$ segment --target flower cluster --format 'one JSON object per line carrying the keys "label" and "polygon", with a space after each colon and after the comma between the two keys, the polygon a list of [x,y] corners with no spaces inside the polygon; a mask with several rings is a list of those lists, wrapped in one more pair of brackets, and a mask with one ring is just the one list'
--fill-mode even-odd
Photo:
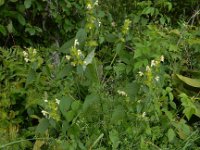
{"label": "flower cluster", "polygon": [[154,75],[154,79],[157,83],[160,79],[159,75],[155,75],[155,74],[153,75],[152,72],[152,68],[154,71],[154,73],[159,71],[156,70],[158,69],[161,62],[164,62],[164,56],[162,55],[159,59],[155,60],[151,60],[151,62],[150,66],[148,65],[147,65],[145,70],[146,72],[139,71],[138,73],[139,77],[141,77],[145,75],[147,76],[148,82],[149,83],[151,82],[152,78]]}
{"label": "flower cluster", "polygon": [[42,110],[41,112],[45,118],[49,119],[52,118],[58,121],[60,118],[58,111],[58,107],[60,103],[60,100],[56,98],[55,101],[50,101],[46,99],[44,101],[45,105],[44,106],[45,110]]}

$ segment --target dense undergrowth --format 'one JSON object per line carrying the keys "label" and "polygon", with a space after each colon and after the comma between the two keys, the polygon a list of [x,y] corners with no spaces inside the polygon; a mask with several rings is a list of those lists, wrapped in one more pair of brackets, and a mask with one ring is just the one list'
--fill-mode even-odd
{"label": "dense undergrowth", "polygon": [[96,1],[88,0],[84,1],[66,0],[62,1],[12,0],[6,1],[0,0],[0,39],[1,43],[0,54],[0,149],[11,150],[25,149],[44,150],[48,149],[63,150],[86,150],[91,149],[105,150],[109,149],[174,150],[197,150],[200,146],[200,104],[199,100],[200,76],[200,50],[199,1],[184,0],[180,2],[167,0],[149,1],[129,0],[115,0]]}

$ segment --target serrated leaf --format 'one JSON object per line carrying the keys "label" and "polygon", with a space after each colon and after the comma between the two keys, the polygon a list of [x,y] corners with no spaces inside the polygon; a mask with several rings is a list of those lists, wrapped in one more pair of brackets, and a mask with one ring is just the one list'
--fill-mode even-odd
{"label": "serrated leaf", "polygon": [[40,120],[39,124],[36,129],[36,130],[37,135],[39,133],[40,134],[44,134],[45,132],[48,128],[49,127],[49,123],[48,119],[46,119],[44,118]]}
{"label": "serrated leaf", "polygon": [[174,139],[176,135],[174,131],[172,131],[174,130],[170,128],[167,133],[168,138],[169,142],[172,142]]}
{"label": "serrated leaf", "polygon": [[200,80],[198,79],[194,79],[182,76],[183,75],[176,74],[178,78],[184,82],[185,83],[193,87],[200,88]]}
{"label": "serrated leaf", "polygon": [[20,24],[24,26],[26,22],[25,19],[21,14],[17,14],[17,18]]}
{"label": "serrated leaf", "polygon": [[25,0],[24,3],[24,5],[26,9],[30,8],[32,4],[32,0]]}

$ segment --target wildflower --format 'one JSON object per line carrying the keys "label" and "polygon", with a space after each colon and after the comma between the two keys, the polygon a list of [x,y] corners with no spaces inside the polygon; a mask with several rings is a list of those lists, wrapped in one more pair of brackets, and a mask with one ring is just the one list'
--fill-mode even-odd
{"label": "wildflower", "polygon": [[75,39],[74,43],[74,47],[75,46],[79,45],[78,39]]}
{"label": "wildflower", "polygon": [[144,73],[140,71],[138,72],[139,76],[143,76],[144,74]]}
{"label": "wildflower", "polygon": [[46,99],[43,101],[47,103],[49,101]]}
{"label": "wildflower", "polygon": [[164,62],[164,58],[163,54],[160,58],[160,61],[163,62]]}
{"label": "wildflower", "polygon": [[146,66],[146,71],[148,72],[152,71],[151,70],[149,66]]}
{"label": "wildflower", "polygon": [[155,79],[157,82],[159,81],[160,77],[158,76],[156,76]]}
{"label": "wildflower", "polygon": [[79,56],[83,54],[82,53],[81,50],[79,50],[77,51]]}
{"label": "wildflower", "polygon": [[65,56],[68,61],[71,59],[71,56],[67,55]]}
{"label": "wildflower", "polygon": [[99,20],[98,22],[98,26],[100,27],[101,26],[101,22]]}
{"label": "wildflower", "polygon": [[57,98],[55,99],[57,104],[59,105],[60,104],[60,100],[58,100]]}
{"label": "wildflower", "polygon": [[89,10],[93,9],[92,8],[91,4],[87,4],[87,9]]}
{"label": "wildflower", "polygon": [[28,53],[25,51],[23,51],[23,53],[24,57],[28,57]]}
{"label": "wildflower", "polygon": [[142,117],[145,117],[146,116],[146,112],[143,112]]}
{"label": "wildflower", "polygon": [[40,112],[46,117],[47,117],[49,113],[47,111],[43,110]]}
{"label": "wildflower", "polygon": [[28,62],[30,60],[28,58],[24,58],[25,62]]}
{"label": "wildflower", "polygon": [[118,90],[117,92],[119,95],[127,97],[127,95],[124,91]]}
{"label": "wildflower", "polygon": [[115,22],[113,22],[111,23],[112,27],[115,27],[116,26]]}
{"label": "wildflower", "polygon": [[33,54],[36,54],[37,53],[36,49],[33,49]]}
{"label": "wildflower", "polygon": [[151,67],[156,66],[160,63],[159,62],[155,60],[152,60],[151,63]]}
{"label": "wildflower", "polygon": [[98,0],[96,0],[94,4],[94,6],[98,6]]}

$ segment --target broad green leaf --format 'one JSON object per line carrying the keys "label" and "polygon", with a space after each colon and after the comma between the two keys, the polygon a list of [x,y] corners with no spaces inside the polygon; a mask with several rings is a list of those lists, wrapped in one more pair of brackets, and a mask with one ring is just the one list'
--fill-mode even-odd
{"label": "broad green leaf", "polygon": [[37,75],[35,71],[36,70],[30,69],[28,74],[27,76],[26,83],[25,87],[26,85],[26,87],[31,84],[36,80],[37,76]]}
{"label": "broad green leaf", "polygon": [[44,134],[46,130],[47,130],[49,126],[49,122],[48,119],[43,118],[43,120],[42,118],[39,122],[39,124],[36,129],[36,134]]}
{"label": "broad green leaf", "polygon": [[0,25],[0,33],[1,33],[5,36],[6,36],[7,32],[5,27],[2,25]]}
{"label": "broad green leaf", "polygon": [[0,6],[4,4],[5,2],[5,0],[0,0]]}
{"label": "broad green leaf", "polygon": [[73,99],[71,97],[67,96],[63,97],[62,97],[60,101],[59,108],[63,116],[67,119],[67,113],[70,108],[71,104],[73,101]]}
{"label": "broad green leaf", "polygon": [[9,33],[12,33],[13,31],[13,25],[11,20],[7,26],[7,29]]}
{"label": "broad green leaf", "polygon": [[70,39],[70,40],[66,42],[60,47],[59,51],[63,53],[69,53],[71,48],[72,47],[74,43],[74,39]]}
{"label": "broad green leaf", "polygon": [[95,101],[96,103],[99,99],[99,96],[93,93],[92,94],[87,96],[85,99],[83,106],[83,111],[85,111],[90,107],[93,105],[95,105]]}
{"label": "broad green leaf", "polygon": [[87,65],[91,63],[92,63],[92,61],[95,55],[95,50],[94,50],[90,52],[87,56],[84,61],[83,70],[85,70]]}
{"label": "broad green leaf", "polygon": [[116,107],[113,112],[111,120],[112,123],[119,123],[117,122],[123,120],[124,116],[125,118],[124,108],[123,107],[119,105],[119,106]]}
{"label": "broad green leaf", "polygon": [[75,113],[73,110],[71,110],[67,112],[66,115],[65,115],[68,122],[72,121],[74,119]]}
{"label": "broad green leaf", "polygon": [[80,28],[77,33],[76,36],[77,41],[78,39],[79,44],[83,44],[83,41],[84,43],[87,37],[87,32],[84,30],[86,29]]}
{"label": "broad green leaf", "polygon": [[200,80],[198,79],[194,79],[182,76],[183,75],[176,74],[178,78],[184,82],[185,83],[193,87],[195,87],[200,88]]}
{"label": "broad green leaf", "polygon": [[172,128],[170,128],[167,133],[168,138],[169,142],[172,142],[176,135]]}
{"label": "broad green leaf", "polygon": [[30,8],[32,4],[32,0],[25,0],[24,3],[24,5],[26,9]]}
{"label": "broad green leaf", "polygon": [[21,14],[17,14],[17,18],[20,24],[24,26],[26,22],[25,19]]}
{"label": "broad green leaf", "polygon": [[35,29],[32,27],[27,27],[25,30],[25,32],[27,32],[31,35],[35,35]]}
{"label": "broad green leaf", "polygon": [[120,143],[119,134],[114,128],[113,130],[109,132],[109,136],[110,140],[112,143],[112,145],[113,149],[117,149],[117,147],[118,147]]}
{"label": "broad green leaf", "polygon": [[73,102],[71,106],[72,110],[77,111],[78,111],[81,106],[81,105],[80,101],[77,100]]}

